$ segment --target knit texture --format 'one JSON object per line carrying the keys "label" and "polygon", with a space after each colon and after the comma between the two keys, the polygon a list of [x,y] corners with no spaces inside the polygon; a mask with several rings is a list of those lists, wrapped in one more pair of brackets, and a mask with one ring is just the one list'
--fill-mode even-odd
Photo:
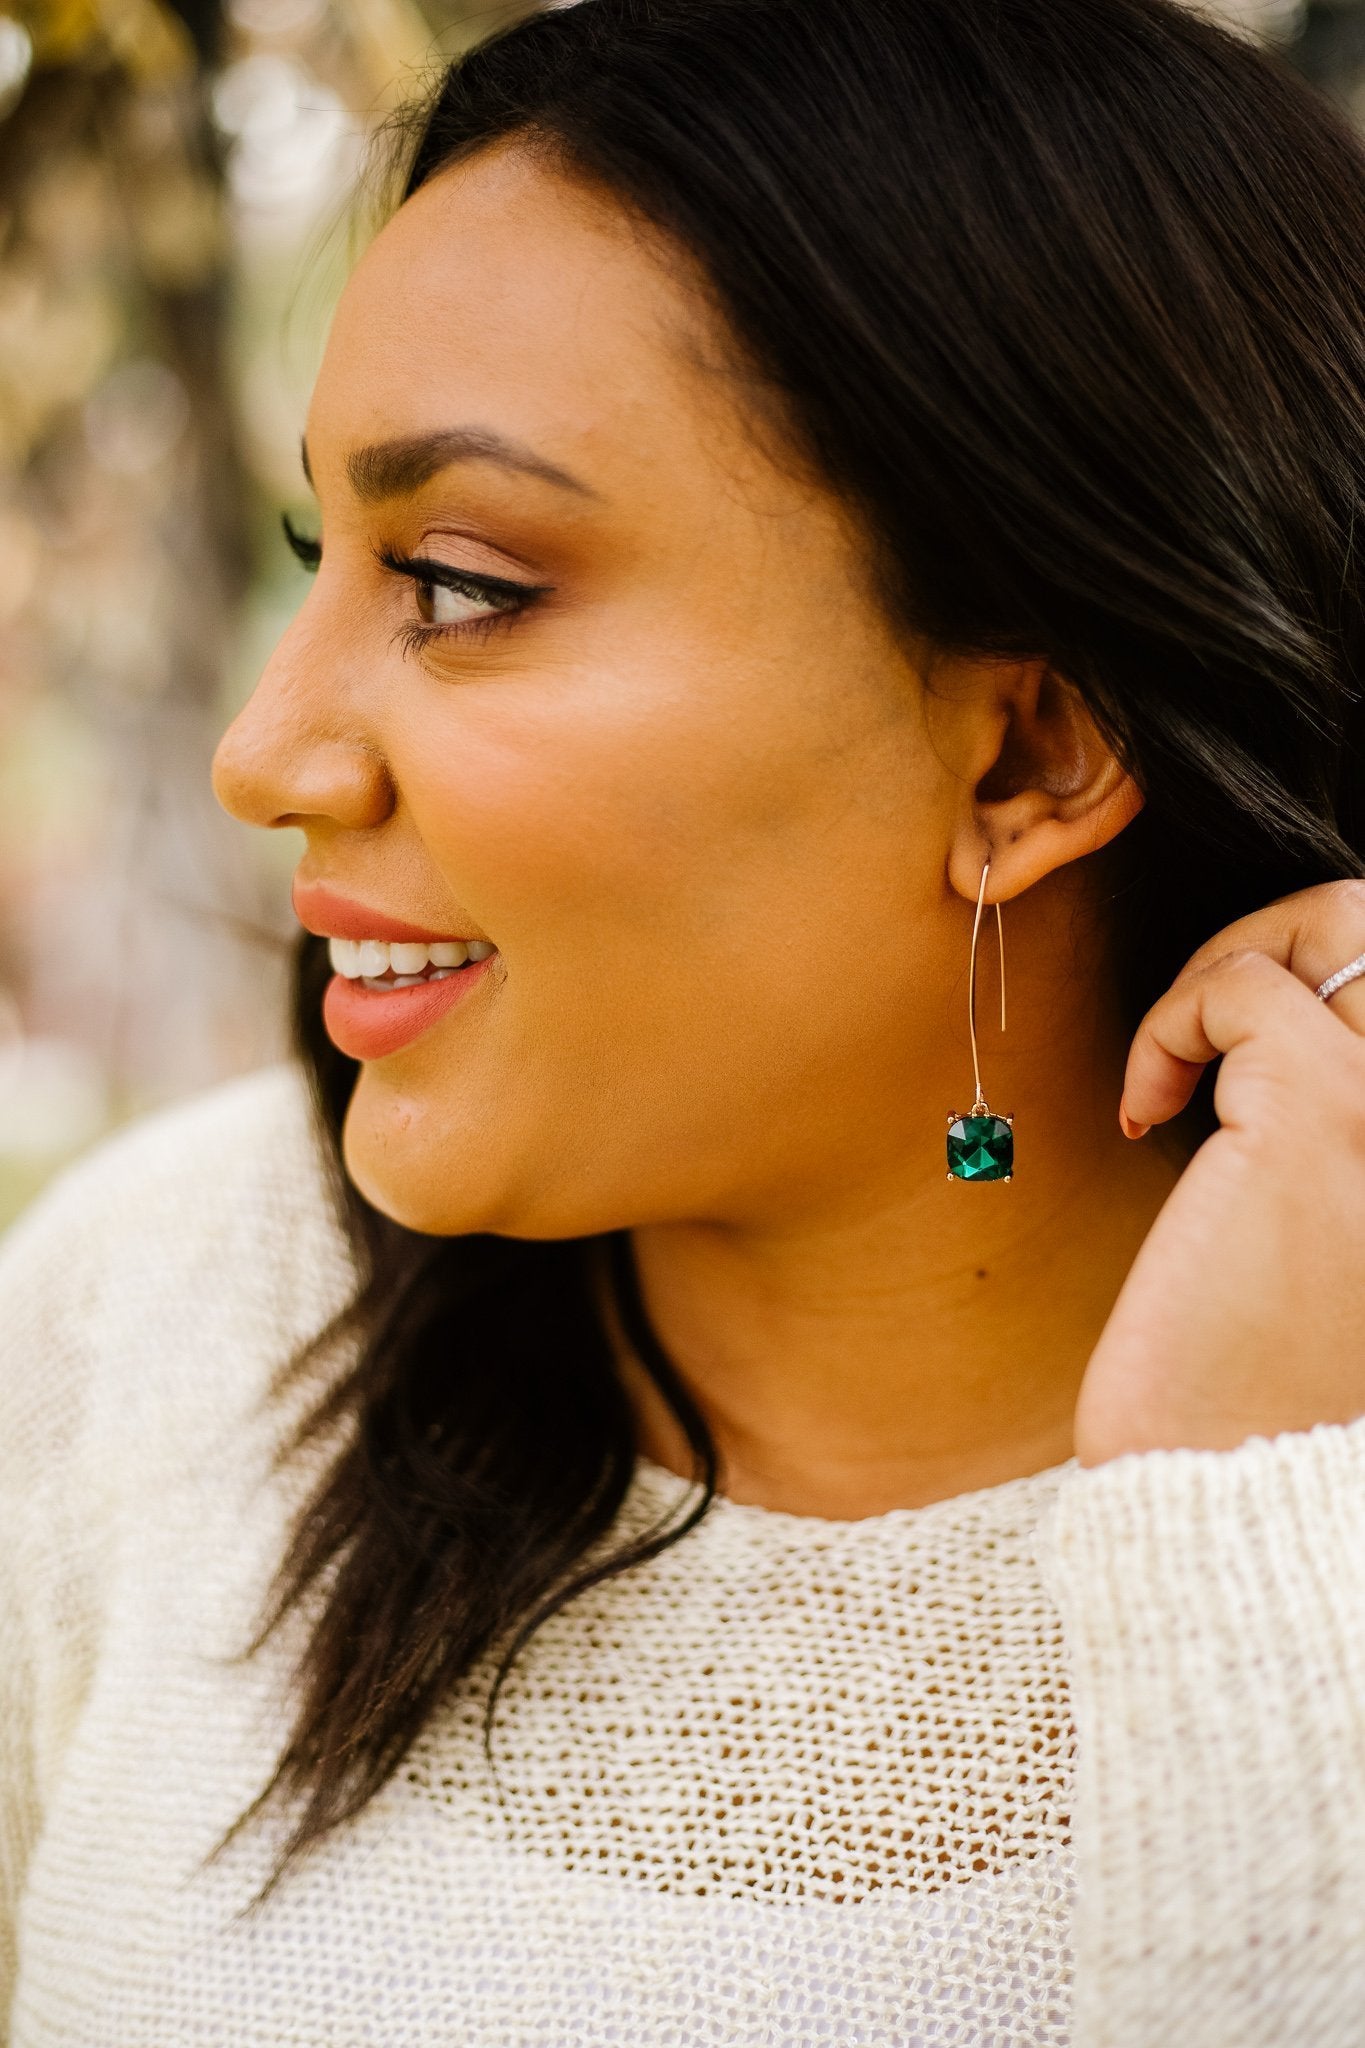
{"label": "knit texture", "polygon": [[[119,1134],[62,1176],[0,1245],[0,2004],[12,2048],[632,2048],[1150,2048],[1169,2039],[1186,2048],[1357,2048],[1365,2031],[1365,1423],[1252,1442],[1233,1453],[1151,1453],[1084,1473],[1072,1464],[921,1508],[834,1523],[720,1501],[675,1549],[572,1602],[535,1637],[503,1691],[491,1777],[480,1747],[486,1671],[430,1724],[388,1787],[246,1916],[288,1820],[272,1814],[206,1869],[202,1858],[269,1777],[287,1724],[289,1675],[307,1608],[254,1661],[236,1664],[295,1507],[318,1477],[308,1460],[274,1475],[269,1454],[309,1390],[278,1411],[262,1399],[273,1368],[344,1300],[353,1280],[292,1066],[224,1086]],[[685,1483],[642,1459],[617,1536],[687,1499]]]}

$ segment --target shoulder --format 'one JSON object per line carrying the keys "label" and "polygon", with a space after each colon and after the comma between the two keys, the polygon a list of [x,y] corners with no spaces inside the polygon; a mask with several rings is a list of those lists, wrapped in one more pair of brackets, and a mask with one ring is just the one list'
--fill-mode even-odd
{"label": "shoulder", "polygon": [[11,1267],[19,1249],[30,1250],[74,1224],[132,1228],[154,1211],[172,1208],[185,1226],[217,1217],[239,1199],[246,1183],[259,1193],[280,1182],[291,1183],[306,1201],[319,1163],[309,1156],[312,1148],[306,1078],[293,1063],[282,1063],[217,1085],[178,1103],[145,1114],[98,1142],[58,1173],[0,1240],[0,1262]]}
{"label": "shoulder", "polygon": [[313,1121],[306,1077],[289,1062],[229,1082],[138,1119],[98,1144],[58,1175],[0,1241],[0,1444],[12,1474],[94,1432],[103,1465],[122,1449],[140,1466],[167,1435],[193,1436],[258,1393],[268,1371],[342,1306],[355,1278]]}
{"label": "shoulder", "polygon": [[58,1262],[66,1284],[83,1283],[83,1297],[98,1280],[126,1289],[211,1256],[248,1244],[286,1256],[288,1234],[301,1230],[338,1241],[326,1163],[313,1123],[306,1078],[297,1065],[283,1063],[213,1087],[187,1100],[142,1116],[97,1144],[62,1171],[0,1240],[0,1287],[33,1293],[36,1277]]}

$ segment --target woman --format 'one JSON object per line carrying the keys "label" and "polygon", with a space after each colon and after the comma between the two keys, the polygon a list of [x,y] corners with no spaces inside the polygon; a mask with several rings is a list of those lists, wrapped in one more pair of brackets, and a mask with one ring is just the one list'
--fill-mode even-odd
{"label": "woman", "polygon": [[1365,928],[1361,566],[1352,538],[1365,472],[1365,168],[1336,118],[1268,57],[1158,0],[586,0],[515,27],[450,72],[421,113],[402,196],[342,296],[306,426],[320,528],[292,538],[318,579],[214,762],[219,799],[251,825],[301,828],[299,1036],[326,1138],[315,1153],[302,1070],[282,1067],[135,1126],[67,1174],[12,1235],[4,1267],[5,1851],[15,2044],[965,2044],[1356,2044],[1365,1987]]}

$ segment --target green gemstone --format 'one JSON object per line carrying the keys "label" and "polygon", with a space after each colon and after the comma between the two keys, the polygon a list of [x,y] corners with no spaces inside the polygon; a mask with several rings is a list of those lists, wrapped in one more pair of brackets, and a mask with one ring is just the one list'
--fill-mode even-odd
{"label": "green gemstone", "polygon": [[985,1114],[959,1117],[952,1122],[947,1131],[947,1159],[949,1171],[953,1176],[967,1180],[998,1180],[1010,1175],[1013,1165],[1013,1133],[1010,1124],[1000,1117]]}

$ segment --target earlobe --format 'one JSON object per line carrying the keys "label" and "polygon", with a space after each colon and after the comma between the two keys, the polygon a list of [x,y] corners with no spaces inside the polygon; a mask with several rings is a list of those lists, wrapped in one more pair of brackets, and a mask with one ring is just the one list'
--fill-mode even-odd
{"label": "earlobe", "polygon": [[1075,687],[1038,664],[1022,664],[1001,677],[1004,719],[997,699],[993,757],[966,798],[959,832],[949,855],[949,879],[956,893],[974,902],[984,860],[991,861],[989,900],[1007,901],[1065,865],[1095,852],[1116,839],[1143,807],[1143,796],[1133,776],[1120,763]]}
{"label": "earlobe", "polygon": [[1039,790],[997,806],[977,804],[972,819],[949,854],[949,878],[956,892],[974,901],[983,861],[991,861],[989,899],[994,902],[1010,900],[1057,870],[1110,844],[1142,810],[1144,799],[1134,779],[1111,759],[1106,770],[1091,781],[1082,797],[1074,795],[1058,803]]}

